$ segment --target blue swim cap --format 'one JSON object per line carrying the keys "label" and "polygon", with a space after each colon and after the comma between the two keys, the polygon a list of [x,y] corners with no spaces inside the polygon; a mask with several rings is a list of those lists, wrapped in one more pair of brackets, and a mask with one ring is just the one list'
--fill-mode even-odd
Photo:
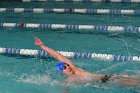
{"label": "blue swim cap", "polygon": [[65,64],[68,64],[64,62],[59,62],[61,63],[58,63],[57,67],[59,71],[62,71]]}

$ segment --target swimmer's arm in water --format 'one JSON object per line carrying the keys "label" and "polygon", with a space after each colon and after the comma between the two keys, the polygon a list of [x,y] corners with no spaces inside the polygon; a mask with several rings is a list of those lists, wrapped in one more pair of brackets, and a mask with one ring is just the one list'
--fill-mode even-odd
{"label": "swimmer's arm in water", "polygon": [[49,48],[43,44],[43,42],[37,37],[35,37],[35,45],[38,45],[39,46],[48,53],[55,58],[61,62],[64,62],[72,66],[72,67],[76,67],[75,66],[72,61],[62,55],[56,51],[50,48]]}

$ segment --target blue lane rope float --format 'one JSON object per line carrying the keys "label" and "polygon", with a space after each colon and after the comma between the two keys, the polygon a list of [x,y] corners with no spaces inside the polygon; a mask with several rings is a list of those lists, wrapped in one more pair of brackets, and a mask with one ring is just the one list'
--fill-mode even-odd
{"label": "blue lane rope float", "polygon": [[28,12],[33,13],[68,13],[73,14],[71,13],[84,14],[110,14],[114,15],[112,14],[117,15],[140,15],[140,10],[125,9],[82,9],[66,8],[68,9],[62,8],[50,8],[52,9],[46,8],[0,8],[0,13],[6,13],[10,12],[15,13],[26,13],[24,12],[28,13],[26,12],[30,13]]}
{"label": "blue lane rope float", "polygon": [[104,2],[108,3],[112,2],[113,4],[113,2],[118,3],[140,3],[140,0],[0,0],[1,1],[10,1],[14,2],[12,1],[21,2],[78,2],[89,3],[100,2]]}
{"label": "blue lane rope float", "polygon": [[[140,61],[140,57],[136,56],[131,56],[119,55],[105,54],[89,53],[72,52],[63,51],[57,51],[60,53],[64,56],[70,58],[85,58],[98,59],[103,60],[118,61]],[[14,55],[29,56],[37,57],[42,58],[51,57],[48,53],[42,50],[25,49],[9,48],[4,48],[0,47],[0,54]]]}
{"label": "blue lane rope float", "polygon": [[58,29],[73,30],[82,30],[86,31],[90,30],[88,31],[94,31],[92,32],[96,31],[104,33],[120,33],[118,34],[123,33],[132,33],[139,34],[140,32],[140,27],[130,26],[107,26],[95,25],[97,26],[93,25],[76,25],[60,24],[47,24],[31,23],[0,23],[0,27],[12,27],[16,28],[14,27],[27,28],[36,28],[51,29]]}

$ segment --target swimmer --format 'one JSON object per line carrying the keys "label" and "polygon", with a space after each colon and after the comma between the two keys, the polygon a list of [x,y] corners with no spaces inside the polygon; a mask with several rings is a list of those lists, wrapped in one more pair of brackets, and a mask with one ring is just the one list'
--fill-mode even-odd
{"label": "swimmer", "polygon": [[58,70],[64,73],[67,77],[66,81],[70,83],[82,83],[91,81],[95,81],[105,83],[112,83],[125,85],[134,86],[139,86],[140,88],[140,77],[133,76],[123,75],[125,76],[113,75],[99,74],[90,72],[79,68],[69,59],[65,57],[56,51],[44,45],[42,41],[37,37],[35,37],[35,45],[40,46],[40,48],[44,50],[60,62],[57,66]]}

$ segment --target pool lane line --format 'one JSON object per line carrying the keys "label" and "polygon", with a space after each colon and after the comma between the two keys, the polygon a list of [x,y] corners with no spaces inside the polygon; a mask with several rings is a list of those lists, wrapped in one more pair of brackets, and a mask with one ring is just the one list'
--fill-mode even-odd
{"label": "pool lane line", "polygon": [[98,14],[100,15],[104,14],[117,15],[140,15],[140,11],[139,9],[133,10],[135,9],[90,9],[82,8],[84,9],[80,8],[82,9],[74,8],[0,8],[0,13],[60,13],[75,14],[87,14],[94,15]]}
{"label": "pool lane line", "polygon": [[82,25],[66,24],[48,24],[32,23],[6,23],[0,22],[0,26],[1,28],[3,27],[18,28],[39,28],[44,29],[63,30],[70,30],[71,32],[77,30],[85,32],[89,32],[104,33],[109,33],[113,34],[111,33],[120,34],[128,33],[135,34],[140,34],[140,27],[138,26],[115,26],[99,25]]}
{"label": "pool lane line", "polygon": [[[104,54],[90,53],[74,52],[62,51],[58,51],[59,53],[66,57],[71,58],[83,58],[90,59],[88,58],[93,59],[105,60],[110,61],[133,61],[138,62],[140,61],[140,57],[138,56],[130,56],[120,55]],[[4,48],[0,47],[0,54],[13,55],[29,56],[41,58],[45,58],[50,57],[52,56],[49,56],[49,54],[43,50],[27,49],[11,48]]]}
{"label": "pool lane line", "polygon": [[140,3],[140,0],[0,0],[0,2],[76,2],[89,3]]}

